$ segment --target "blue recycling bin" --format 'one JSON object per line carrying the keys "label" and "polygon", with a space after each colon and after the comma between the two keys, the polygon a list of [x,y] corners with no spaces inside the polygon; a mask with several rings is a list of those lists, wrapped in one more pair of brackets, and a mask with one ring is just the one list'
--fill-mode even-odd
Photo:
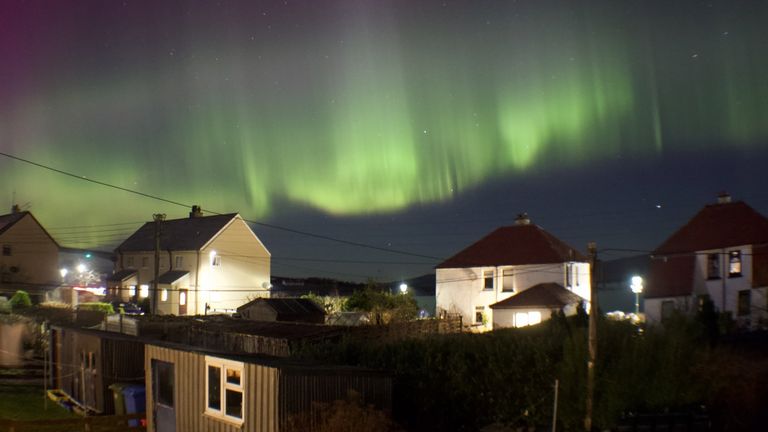
{"label": "blue recycling bin", "polygon": [[[122,390],[124,398],[126,414],[142,413],[146,412],[146,391],[144,385],[125,385]],[[137,427],[139,424],[139,420],[129,420],[129,427]]]}

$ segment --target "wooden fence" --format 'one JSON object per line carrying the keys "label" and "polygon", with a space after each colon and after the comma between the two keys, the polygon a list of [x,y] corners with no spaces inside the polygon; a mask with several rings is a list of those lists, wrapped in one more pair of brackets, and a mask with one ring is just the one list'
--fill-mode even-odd
{"label": "wooden fence", "polygon": [[146,417],[145,413],[134,414],[115,416],[98,416],[49,420],[37,420],[21,421],[0,419],[0,432],[135,432],[146,431],[146,427],[142,426],[142,420]]}

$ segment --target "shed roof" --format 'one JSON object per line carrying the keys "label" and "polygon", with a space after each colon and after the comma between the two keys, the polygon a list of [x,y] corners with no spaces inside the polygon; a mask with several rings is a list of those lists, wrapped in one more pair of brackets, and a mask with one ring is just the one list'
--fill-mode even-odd
{"label": "shed roof", "polygon": [[573,261],[587,261],[587,258],[578,251],[549,233],[536,224],[507,226],[499,228],[440,264],[436,268],[462,268],[484,266],[546,264]]}
{"label": "shed roof", "polygon": [[136,275],[137,271],[133,269],[126,269],[115,272],[107,277],[107,281],[114,282],[121,282],[135,275]]}
{"label": "shed roof", "polygon": [[[236,217],[239,217],[237,213],[207,216],[192,217],[163,221],[161,225],[160,250],[185,251],[199,250]],[[117,247],[117,251],[151,251],[155,249],[155,222],[147,222]]]}
{"label": "shed roof", "polygon": [[497,303],[490,305],[491,309],[514,309],[538,307],[545,308],[561,308],[570,304],[578,303],[584,300],[576,294],[568,290],[561,285],[556,283],[541,283],[534,286]]}
{"label": "shed roof", "polygon": [[674,233],[655,250],[654,254],[670,254],[715,249],[743,245],[768,243],[768,219],[764,216],[742,201],[707,205],[702,209],[682,227]]}
{"label": "shed roof", "polygon": [[164,273],[158,277],[158,284],[172,284],[176,282],[185,276],[186,276],[190,273],[188,271],[178,270],[172,270]]}

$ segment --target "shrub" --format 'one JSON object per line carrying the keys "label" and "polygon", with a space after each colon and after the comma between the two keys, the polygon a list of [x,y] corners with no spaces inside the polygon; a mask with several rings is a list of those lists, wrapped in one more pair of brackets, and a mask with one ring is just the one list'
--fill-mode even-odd
{"label": "shrub", "polygon": [[30,307],[32,304],[29,294],[26,291],[18,290],[12,297],[9,302],[13,309]]}
{"label": "shrub", "polygon": [[79,304],[78,309],[80,310],[84,310],[97,311],[102,312],[106,314],[114,314],[115,312],[113,307],[110,303],[96,302],[87,302]]}

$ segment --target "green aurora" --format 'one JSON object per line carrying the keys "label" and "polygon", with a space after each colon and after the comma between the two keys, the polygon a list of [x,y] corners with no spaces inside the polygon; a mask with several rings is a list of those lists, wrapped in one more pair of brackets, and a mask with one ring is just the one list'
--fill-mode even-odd
{"label": "green aurora", "polygon": [[[38,14],[34,6],[19,6],[0,22],[18,33],[16,39],[3,32],[5,49],[30,35],[21,59],[2,68],[10,78],[0,85],[0,138],[3,151],[95,179],[223,212],[237,211],[249,218],[268,217],[281,202],[309,207],[338,216],[402,211],[414,205],[444,202],[491,179],[516,178],[534,170],[558,170],[620,155],[659,157],[670,151],[703,151],[716,148],[765,148],[768,133],[768,3],[758,2],[543,2],[349,1],[326,2],[322,7],[311,2],[232,2],[223,7],[179,2],[147,3],[121,15],[118,2],[95,9],[92,3],[53,6],[50,15]],[[145,220],[157,210],[180,216],[182,209],[72,179],[6,159],[0,161],[0,191],[5,201],[29,202],[43,223],[59,218],[57,225]],[[107,243],[113,239],[103,235],[79,242]]]}

